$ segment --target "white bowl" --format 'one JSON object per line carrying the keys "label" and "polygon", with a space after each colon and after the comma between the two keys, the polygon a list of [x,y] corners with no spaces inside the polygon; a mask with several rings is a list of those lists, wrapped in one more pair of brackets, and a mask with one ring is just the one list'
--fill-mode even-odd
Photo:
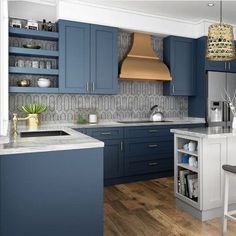
{"label": "white bowl", "polygon": [[37,82],[39,87],[45,87],[43,88],[47,87],[50,87],[50,80],[48,79],[40,78]]}

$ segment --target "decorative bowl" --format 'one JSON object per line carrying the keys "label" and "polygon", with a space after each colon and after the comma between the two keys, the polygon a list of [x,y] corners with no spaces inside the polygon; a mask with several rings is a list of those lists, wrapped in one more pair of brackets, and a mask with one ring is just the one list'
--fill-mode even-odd
{"label": "decorative bowl", "polygon": [[39,87],[45,87],[43,88],[50,87],[51,82],[50,81],[49,79],[43,78],[39,78],[37,82]]}

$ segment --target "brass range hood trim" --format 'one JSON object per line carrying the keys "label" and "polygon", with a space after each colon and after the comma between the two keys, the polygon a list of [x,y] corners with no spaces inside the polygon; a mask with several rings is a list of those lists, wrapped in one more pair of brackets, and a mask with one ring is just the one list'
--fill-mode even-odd
{"label": "brass range hood trim", "polygon": [[153,49],[151,43],[151,39],[150,35],[146,34],[138,33],[134,33],[134,39],[133,44],[131,50],[128,55],[123,62],[121,68],[120,79],[145,80],[155,80],[168,81],[172,80],[168,67],[164,64],[156,54]]}

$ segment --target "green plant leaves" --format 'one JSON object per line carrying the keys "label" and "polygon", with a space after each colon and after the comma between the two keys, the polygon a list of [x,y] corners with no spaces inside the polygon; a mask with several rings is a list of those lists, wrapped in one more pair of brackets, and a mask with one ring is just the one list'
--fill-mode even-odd
{"label": "green plant leaves", "polygon": [[47,110],[47,106],[34,104],[26,104],[28,105],[24,105],[20,107],[18,107],[19,110],[24,112],[28,114],[41,114],[43,112]]}

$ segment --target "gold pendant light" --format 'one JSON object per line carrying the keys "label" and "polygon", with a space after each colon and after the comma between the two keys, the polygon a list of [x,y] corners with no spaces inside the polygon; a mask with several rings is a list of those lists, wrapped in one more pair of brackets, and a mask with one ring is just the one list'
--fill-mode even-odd
{"label": "gold pendant light", "polygon": [[206,59],[214,61],[228,61],[236,59],[235,50],[234,37],[233,30],[233,26],[232,26],[228,24],[222,23],[222,0],[220,0],[220,23],[213,24],[209,26],[208,33],[208,38],[206,54]]}

